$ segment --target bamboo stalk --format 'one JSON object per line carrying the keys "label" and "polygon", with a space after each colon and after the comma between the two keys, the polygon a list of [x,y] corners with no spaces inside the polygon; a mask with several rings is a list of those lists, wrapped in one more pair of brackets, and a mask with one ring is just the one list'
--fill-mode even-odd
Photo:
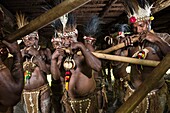
{"label": "bamboo stalk", "polygon": [[[102,53],[110,53],[111,52],[122,48],[126,46],[125,45],[124,43],[121,43],[115,46],[113,46],[107,49],[99,51],[95,51],[97,52]],[[138,41],[138,37],[135,37],[131,40],[134,42]]]}
{"label": "bamboo stalk", "polygon": [[7,37],[4,39],[10,42],[13,42],[30,33],[43,27],[47,25],[51,22],[63,15],[72,11],[78,8],[86,3],[87,3],[92,0],[65,0],[65,1],[56,6],[50,10],[49,10],[35,19],[33,20],[27,25],[11,34]]}
{"label": "bamboo stalk", "polygon": [[[160,62],[158,61],[149,60],[143,59],[139,59],[128,57],[120,56],[116,55],[112,55],[101,53],[95,52],[91,52],[92,54],[98,58],[103,59],[116,61],[128,63],[137,64],[148,66],[156,67]],[[61,48],[67,53],[71,53],[71,52],[70,48]],[[82,55],[82,53],[83,52],[79,51],[78,50],[77,55]]]}
{"label": "bamboo stalk", "polygon": [[148,77],[140,86],[129,98],[116,112],[117,113],[129,113],[133,111],[136,107],[146,96],[150,91],[154,89],[154,86],[156,86],[158,81],[163,77],[166,72],[170,67],[170,62],[169,64],[170,58],[170,54],[169,54],[164,57],[164,58],[159,64],[150,74],[150,76],[148,76]]}
{"label": "bamboo stalk", "polygon": [[160,62],[159,61],[147,60],[132,58],[127,57],[112,55],[102,53],[92,52],[92,54],[101,59],[113,60],[116,61],[130,63],[134,64],[138,64],[148,66],[156,67]]}

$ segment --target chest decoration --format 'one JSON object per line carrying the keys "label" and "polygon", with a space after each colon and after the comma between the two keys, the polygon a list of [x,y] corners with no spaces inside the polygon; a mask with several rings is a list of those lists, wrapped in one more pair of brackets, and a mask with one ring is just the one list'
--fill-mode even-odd
{"label": "chest decoration", "polygon": [[149,51],[149,50],[145,48],[146,49],[143,49],[139,51],[138,51],[131,57],[141,59],[145,59]]}
{"label": "chest decoration", "polygon": [[65,60],[63,64],[65,70],[70,70],[75,68],[75,63],[74,59],[70,56],[68,56]]}
{"label": "chest decoration", "polygon": [[[33,57],[32,55],[30,59],[28,58],[27,57],[25,62],[23,62],[24,78],[25,84],[28,84],[33,72],[35,69],[37,65],[33,62],[34,55]],[[37,51],[41,50],[40,49],[40,46],[38,46]],[[35,48],[36,48],[36,47],[35,46]],[[25,47],[25,49],[26,49],[26,48]]]}
{"label": "chest decoration", "polygon": [[[141,59],[145,59],[149,51],[149,50],[145,48],[141,50],[136,52],[132,57],[135,58]],[[143,71],[143,66],[141,65],[137,65],[138,67],[138,69],[142,69]]]}
{"label": "chest decoration", "polygon": [[70,70],[75,68],[75,63],[74,59],[70,56],[68,56],[65,60],[63,64],[64,69],[66,70],[65,75],[65,88],[68,92],[69,88],[69,82],[72,74]]}
{"label": "chest decoration", "polygon": [[27,85],[31,77],[32,73],[34,70],[36,66],[35,62],[34,64],[32,60],[33,58],[32,56],[31,60],[28,60],[28,59],[23,63],[24,75],[24,80]]}

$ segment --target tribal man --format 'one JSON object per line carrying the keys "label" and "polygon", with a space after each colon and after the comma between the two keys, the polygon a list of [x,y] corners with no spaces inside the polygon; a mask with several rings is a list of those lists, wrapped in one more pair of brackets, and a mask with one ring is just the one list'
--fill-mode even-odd
{"label": "tribal man", "polygon": [[[98,16],[94,15],[93,15],[86,25],[84,30],[84,34],[85,36],[83,37],[85,46],[91,51],[89,52],[94,52],[96,49],[95,44],[96,46],[97,37],[98,39],[100,35],[101,37],[102,31],[102,26],[101,26],[103,22]],[[93,75],[94,75],[96,83],[96,92],[98,100],[98,103],[99,113],[103,113],[106,112],[107,108],[108,101],[107,97],[105,83],[106,85],[105,80],[106,82],[106,76],[102,73],[103,69],[101,69],[100,72],[96,72],[95,70],[91,70]]]}
{"label": "tribal man", "polygon": [[82,42],[77,42],[77,37],[78,33],[76,27],[75,19],[71,13],[67,14],[60,18],[61,22],[62,24],[63,22],[63,30],[57,30],[59,35],[57,36],[62,37],[63,48],[59,49],[56,49],[52,56],[51,67],[51,72],[53,76],[56,79],[60,79],[58,78],[63,77],[65,82],[65,92],[63,96],[63,101],[66,111],[66,113],[74,113],[78,112],[87,113],[98,113],[96,96],[94,92],[96,88],[96,83],[92,74],[91,68],[97,72],[99,72],[101,68],[101,62],[94,56],[91,53],[85,46]]}
{"label": "tribal man", "polygon": [[[52,77],[51,89],[52,93],[52,105],[54,109],[55,113],[62,113],[63,107],[61,101],[63,94],[63,85],[61,81],[61,79],[58,79],[56,80]],[[52,45],[53,49],[53,53],[56,49],[61,49],[63,47],[62,44],[62,40],[60,36],[59,38],[57,34],[56,27],[55,29],[56,23],[58,21],[56,21],[52,23],[53,28],[54,26],[54,31],[55,33],[51,40]]]}
{"label": "tribal man", "polygon": [[[0,113],[3,112],[3,113],[7,111],[10,106],[11,108],[18,103],[16,102],[19,102],[21,98],[22,91],[24,87],[24,78],[22,64],[23,64],[20,49],[17,43],[15,42],[11,44],[4,40],[2,41],[3,37],[4,38],[3,34],[3,30],[2,26],[4,17],[4,14],[0,7],[0,35],[1,39],[0,44]],[[13,57],[12,70],[10,70],[4,63],[4,59],[5,61],[8,56],[8,49],[11,55],[12,53]]]}
{"label": "tribal man", "polygon": [[[153,17],[149,14],[151,14],[151,9],[152,5],[148,5],[150,4],[145,0],[140,1],[143,3],[138,3],[139,1],[134,2],[135,1],[130,0],[126,1],[126,0],[125,1],[129,7],[127,7],[128,15],[133,26],[134,32],[136,32],[139,37],[138,41],[132,44],[132,37],[126,37],[124,41],[123,39],[122,42],[124,42],[126,46],[127,47],[121,50],[124,50],[121,55],[135,57],[133,58],[144,59],[153,60],[157,61],[161,61],[166,54],[170,51],[170,46],[168,42],[166,41],[170,38],[169,34],[165,33],[156,33],[151,30],[151,20],[153,20]],[[154,88],[143,100],[134,111],[134,112],[143,113],[147,113],[145,112],[152,113],[166,113],[167,101],[167,86],[166,86],[164,78],[163,78],[158,81],[156,86]],[[125,97],[125,100],[139,87],[148,76],[152,76],[150,74],[154,68],[155,67],[151,67],[140,65],[131,65],[130,81],[131,82],[127,84],[127,92],[128,92]],[[135,7],[138,6],[138,8]]]}
{"label": "tribal man", "polygon": [[[113,98],[114,102],[113,106],[115,110],[121,106],[123,104],[124,100],[124,99],[126,88],[124,86],[126,81],[127,82],[129,78],[127,71],[126,73],[126,68],[128,65],[128,63],[123,63],[115,61],[112,61],[111,64],[111,66],[114,78],[116,79],[114,79],[113,92]],[[106,36],[105,39],[108,43],[109,45],[113,46],[119,44],[120,40],[121,40],[126,37],[125,36],[129,35],[130,36],[132,32],[131,31],[131,27],[127,24],[115,24],[113,28],[115,29],[115,33],[114,34],[110,34],[110,36]],[[113,54],[116,54],[120,52],[122,50],[116,50],[118,51],[114,51]]]}
{"label": "tribal man", "polygon": [[[39,40],[39,36],[37,31],[35,31],[23,37],[23,41],[25,45],[26,46],[22,49],[21,50],[22,56],[24,60],[23,65],[24,70],[24,74],[25,86],[23,91],[24,107],[27,113],[33,113],[31,112],[38,113],[39,111],[42,113],[50,113],[51,108],[50,89],[49,84],[48,86],[47,76],[45,75],[49,74],[50,70],[51,53],[50,49],[46,48],[41,48],[38,44]],[[28,23],[26,19],[21,19],[25,21],[19,21],[20,17],[24,17],[21,15],[17,14],[18,23],[19,27],[20,28],[27,24]],[[18,22],[23,22],[21,23]]]}

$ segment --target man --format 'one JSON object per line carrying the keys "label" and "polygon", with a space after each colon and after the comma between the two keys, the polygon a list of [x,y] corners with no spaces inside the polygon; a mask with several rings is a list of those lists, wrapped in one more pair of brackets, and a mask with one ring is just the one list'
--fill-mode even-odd
{"label": "man", "polygon": [[[26,47],[25,48],[21,50],[22,56],[24,59],[25,57],[24,62],[23,64],[25,80],[25,85],[23,93],[24,101],[25,104],[28,112],[32,111],[36,109],[37,111],[34,113],[38,113],[38,109],[43,113],[45,113],[50,112],[51,106],[50,91],[50,87],[49,87],[46,75],[49,74],[49,67],[51,55],[51,51],[47,48],[46,49],[42,48],[38,45],[37,44],[39,39],[38,34],[37,32],[34,32],[28,35],[23,38],[23,41]],[[31,108],[28,106],[33,105]],[[36,103],[39,102],[39,104]],[[32,100],[29,99],[31,98]]]}
{"label": "man", "polygon": [[[20,102],[22,92],[24,85],[22,62],[23,64],[22,59],[19,47],[17,43],[11,43],[13,44],[6,42],[8,41],[2,40],[0,42],[0,112],[5,112],[9,109],[7,108],[14,106],[19,100]],[[8,51],[9,49],[10,54],[14,55],[13,56],[13,60],[12,69],[11,71],[4,63],[4,59],[5,61],[8,56]],[[0,35],[1,39],[3,38],[3,30],[2,26],[4,17],[4,14],[0,7]],[[6,49],[8,48],[8,50]]]}
{"label": "man", "polygon": [[[126,47],[122,53],[122,55],[127,56],[129,56],[140,59],[146,59],[150,60],[161,61],[166,54],[170,51],[170,46],[166,41],[170,36],[167,34],[162,34],[151,31],[150,23],[153,18],[152,16],[150,17],[151,10],[150,12],[151,7],[145,0],[140,4],[138,4],[139,9],[135,9],[136,5],[136,3],[134,7],[129,7],[133,9],[133,14],[129,12],[128,12],[130,20],[133,26],[135,31],[139,37],[139,41],[133,44],[132,43],[132,39],[128,37],[124,40]],[[159,113],[168,112],[166,111],[167,103],[167,87],[165,83],[164,78],[162,78],[162,79],[158,81],[156,86],[154,88],[145,98],[138,106],[134,111],[142,113],[146,112],[153,113]],[[155,67],[151,67],[140,65],[131,65],[131,69],[130,78],[131,82],[127,85],[127,92],[128,92],[125,97],[125,100],[139,87],[148,76],[152,76],[150,74],[154,68]],[[128,4],[128,6],[132,6],[135,4]],[[131,1],[131,3],[135,3],[133,2]],[[127,11],[131,11],[129,10],[127,9]]]}
{"label": "man", "polygon": [[[26,46],[22,49],[21,50],[22,56],[24,60],[23,64],[24,72],[25,88],[24,86],[23,94],[24,104],[26,112],[30,113],[34,112],[35,113],[41,112],[42,113],[50,113],[51,105],[50,92],[50,88],[48,84],[47,77],[46,75],[49,74],[50,68],[51,55],[51,51],[47,48],[41,48],[38,44],[39,40],[39,36],[37,31],[35,31],[31,33],[22,38],[25,45]],[[21,23],[17,25],[24,25],[25,25],[24,22],[21,24]],[[28,23],[27,20],[23,19],[27,23]],[[22,21],[17,20],[19,21],[17,22],[22,22]],[[20,19],[19,17],[16,19]],[[21,28],[21,26],[18,27]]]}
{"label": "man", "polygon": [[[126,73],[126,68],[128,65],[127,63],[123,63],[115,61],[110,62],[111,64],[113,74],[115,79],[114,78],[113,93],[113,98],[114,102],[113,106],[115,110],[119,108],[124,102],[124,98],[126,89],[124,86],[126,82],[127,82],[129,77],[127,71]],[[115,23],[114,28],[116,32],[114,34],[110,34],[110,36],[106,36],[105,39],[106,41],[107,39],[108,44],[112,46],[119,44],[120,40],[122,40],[126,36],[130,36],[132,32],[131,31],[131,27],[127,24],[116,24]],[[111,53],[116,54],[120,52],[122,50],[118,50]]]}
{"label": "man", "polygon": [[[90,51],[86,48],[84,44],[80,42],[77,42],[77,31],[75,21],[71,21],[76,19],[70,14],[68,14],[68,20],[66,25],[63,29],[64,32],[60,33],[58,33],[58,36],[62,36],[63,47],[65,48],[61,49],[56,49],[52,56],[51,65],[51,72],[53,76],[56,79],[60,79],[58,78],[63,77],[65,81],[65,93],[63,96],[63,102],[67,113],[83,112],[94,113],[98,112],[96,100],[96,97],[94,93],[96,87],[96,83],[92,74],[91,68],[92,69],[98,72],[99,72],[101,68],[101,62],[96,57],[92,55]],[[60,19],[62,23],[63,20]],[[81,55],[79,54],[80,52],[81,50]]]}
{"label": "man", "polygon": [[[85,26],[86,26],[84,30],[84,34],[85,36],[83,37],[85,46],[91,51],[89,52],[94,52],[96,49],[96,41],[99,36],[101,36],[102,32],[101,25],[103,23],[98,16],[94,15],[93,15]],[[91,70],[93,75],[94,75],[96,83],[96,92],[98,100],[98,104],[99,112],[100,113],[106,112],[107,108],[108,101],[107,98],[106,89],[105,85],[106,77],[102,72],[103,71],[101,68],[100,72],[96,72],[95,70]]]}
{"label": "man", "polygon": [[[52,103],[55,113],[62,113],[62,109],[63,111],[61,101],[63,94],[63,87],[62,83],[60,79],[54,80],[52,76],[51,91],[52,89]],[[57,49],[61,49],[62,47],[62,42],[61,38],[57,36],[56,30],[53,31],[55,31],[55,35],[52,37],[51,41],[54,51]],[[55,26],[54,29],[56,29]]]}

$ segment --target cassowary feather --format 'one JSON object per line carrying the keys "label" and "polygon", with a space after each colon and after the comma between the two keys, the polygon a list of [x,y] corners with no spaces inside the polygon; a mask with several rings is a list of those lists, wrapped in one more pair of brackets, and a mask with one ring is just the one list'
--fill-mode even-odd
{"label": "cassowary feather", "polygon": [[99,18],[99,16],[98,18],[95,14],[95,16],[92,16],[90,20],[87,24],[84,31],[85,31],[85,36],[90,36],[94,38],[96,38],[97,34],[101,33],[101,26],[99,26],[103,23]]}

